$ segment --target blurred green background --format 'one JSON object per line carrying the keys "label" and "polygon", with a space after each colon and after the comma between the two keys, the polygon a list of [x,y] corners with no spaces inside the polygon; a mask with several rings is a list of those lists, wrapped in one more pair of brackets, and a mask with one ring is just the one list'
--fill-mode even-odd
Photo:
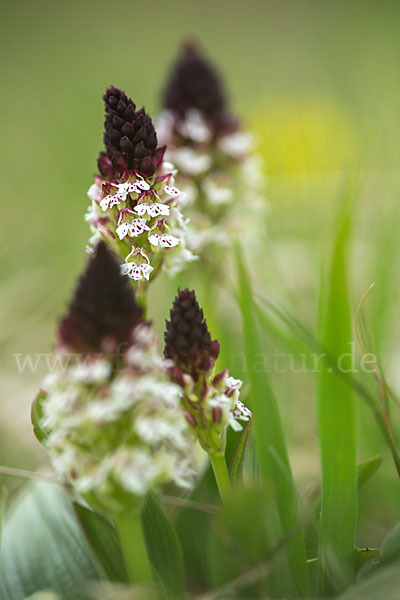
{"label": "blurred green background", "polygon": [[[41,359],[36,370],[19,373],[14,354],[48,353],[54,344],[56,319],[62,314],[75,280],[84,263],[88,229],[83,217],[98,153],[102,146],[103,108],[101,97],[108,84],[119,86],[154,116],[159,110],[159,94],[182,39],[195,36],[224,75],[232,107],[256,137],[269,176],[265,194],[270,207],[264,237],[257,256],[252,256],[257,283],[281,300],[310,328],[315,327],[319,274],[341,191],[350,179],[355,190],[356,201],[351,262],[354,311],[368,285],[377,282],[364,311],[372,352],[378,352],[391,385],[400,393],[399,253],[400,145],[400,37],[398,33],[400,6],[396,1],[264,1],[260,0],[139,2],[72,1],[68,2],[27,1],[3,2],[0,27],[1,97],[0,193],[2,212],[0,223],[0,355],[1,361],[0,464],[31,469],[46,459],[30,432],[29,405],[47,368]],[[271,373],[282,412],[296,479],[304,496],[319,484],[319,463],[312,375]],[[375,423],[359,402],[359,459],[383,452],[384,467],[361,495],[359,544],[377,545],[399,517],[397,480]],[[173,286],[161,278],[151,292],[151,313],[160,331],[172,300]],[[224,311],[217,305],[209,316],[216,334],[240,336],[237,314]],[[179,280],[190,287],[199,277],[190,269]],[[280,340],[266,339],[272,353]],[[399,423],[397,406],[392,417]]]}

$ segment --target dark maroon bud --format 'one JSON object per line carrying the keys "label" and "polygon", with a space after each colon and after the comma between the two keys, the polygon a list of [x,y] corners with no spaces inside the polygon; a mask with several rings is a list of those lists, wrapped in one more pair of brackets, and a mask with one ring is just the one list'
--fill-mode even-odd
{"label": "dark maroon bud", "polygon": [[196,420],[193,414],[190,413],[186,411],[184,412],[184,416],[186,420],[191,427],[196,428],[197,426]]}
{"label": "dark maroon bud", "polygon": [[132,331],[141,321],[142,310],[137,303],[129,280],[121,275],[119,263],[104,242],[100,242],[96,248],[79,280],[66,316],[62,319],[59,329],[59,338],[61,343],[76,352],[86,353],[94,353],[101,352],[108,348],[126,348],[131,339]]}
{"label": "dark maroon bud", "polygon": [[133,120],[135,116],[135,110],[132,104],[128,105],[124,113],[124,117],[123,117],[126,122],[129,121],[133,121]]}
{"label": "dark maroon bud", "polygon": [[162,163],[164,154],[166,150],[166,146],[165,145],[157,148],[153,156],[154,166],[154,171],[156,171]]}
{"label": "dark maroon bud", "polygon": [[121,132],[116,129],[112,128],[110,128],[108,132],[108,136],[111,144],[114,146],[118,147],[121,137]]}
{"label": "dark maroon bud", "polygon": [[169,79],[163,93],[163,105],[181,118],[185,117],[186,112],[191,109],[198,109],[213,128],[215,134],[226,133],[228,127],[232,127],[232,120],[227,110],[226,96],[221,78],[214,67],[195,43],[189,42],[184,45],[180,54],[171,71]]}
{"label": "dark maroon bud", "polygon": [[147,156],[141,161],[140,166],[140,172],[146,177],[150,177],[154,174],[156,169],[155,167],[154,160],[149,156]]}
{"label": "dark maroon bud", "polygon": [[131,142],[127,136],[125,136],[121,138],[120,143],[120,147],[123,154],[129,156],[129,157],[133,156],[134,148],[133,144]]}
{"label": "dark maroon bud", "polygon": [[225,370],[215,375],[215,377],[213,379],[213,383],[214,387],[216,387],[221,383],[222,383],[228,374],[228,372],[229,371]]}
{"label": "dark maroon bud", "polygon": [[222,417],[222,411],[221,407],[217,406],[219,407],[213,407],[212,411],[212,415],[213,421],[215,425],[219,425],[221,423]]}
{"label": "dark maroon bud", "polygon": [[106,179],[112,179],[114,176],[115,172],[111,162],[109,158],[105,152],[101,152],[98,159],[97,163],[100,174]]}
{"label": "dark maroon bud", "polygon": [[118,173],[122,173],[128,169],[128,163],[124,158],[120,152],[114,152],[111,158],[111,161],[114,168]]}
{"label": "dark maroon bud", "polygon": [[132,100],[122,91],[112,86],[107,89],[103,97],[105,104],[106,118],[104,124],[105,128],[104,141],[108,156],[117,175],[121,176],[126,170],[137,171],[145,176],[152,176],[160,165],[165,149],[157,149],[157,136],[150,116],[146,114],[144,107],[136,111],[136,107]]}
{"label": "dark maroon bud", "polygon": [[125,114],[125,112],[127,108],[127,104],[121,99],[118,103],[116,108],[117,112],[121,114]]}
{"label": "dark maroon bud", "polygon": [[134,153],[135,159],[140,159],[144,158],[147,154],[147,151],[143,141],[141,141],[135,146],[134,151]]}
{"label": "dark maroon bud", "polygon": [[112,119],[112,124],[115,129],[120,130],[121,130],[122,126],[124,125],[125,121],[116,115],[114,115]]}
{"label": "dark maroon bud", "polygon": [[216,361],[220,353],[220,345],[218,340],[215,340],[211,342],[210,351],[210,356]]}
{"label": "dark maroon bud", "polygon": [[217,340],[211,341],[211,337],[208,331],[206,322],[203,317],[203,312],[199,306],[194,291],[184,290],[178,290],[178,294],[174,301],[170,314],[170,320],[166,322],[166,331],[164,335],[165,343],[164,356],[172,360],[183,372],[189,373],[196,381],[201,372],[207,372],[212,369],[219,353],[219,344]]}
{"label": "dark maroon bud", "polygon": [[131,139],[134,137],[135,133],[135,128],[133,124],[131,123],[125,123],[122,128],[121,131],[124,136],[126,136]]}
{"label": "dark maroon bud", "polygon": [[146,139],[147,135],[146,130],[143,125],[140,128],[135,135],[133,141],[134,144],[137,145],[141,142],[144,142]]}
{"label": "dark maroon bud", "polygon": [[154,131],[146,135],[145,141],[146,147],[151,149],[153,150],[156,148],[157,144],[157,137],[155,132]]}
{"label": "dark maroon bud", "polygon": [[185,387],[184,375],[180,369],[175,365],[173,365],[173,366],[169,368],[169,373],[173,381],[183,388]]}

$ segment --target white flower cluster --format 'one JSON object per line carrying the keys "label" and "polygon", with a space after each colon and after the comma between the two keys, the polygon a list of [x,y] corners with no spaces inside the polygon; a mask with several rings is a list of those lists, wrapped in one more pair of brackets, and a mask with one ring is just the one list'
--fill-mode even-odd
{"label": "white flower cluster", "polygon": [[178,184],[184,193],[182,204],[185,208],[185,213],[191,218],[188,230],[188,244],[191,250],[201,254],[209,248],[217,246],[228,246],[233,232],[242,232],[258,223],[266,213],[265,186],[261,161],[254,152],[252,135],[240,132],[228,133],[216,138],[211,128],[198,110],[192,109],[187,111],[184,119],[177,117],[170,111],[165,111],[160,115],[157,125],[157,132],[160,142],[167,145],[166,157],[177,166],[179,173],[177,177]]}
{"label": "white flower cluster", "polygon": [[173,165],[164,162],[162,172],[149,181],[137,173],[130,173],[117,182],[103,182],[98,178],[89,190],[88,195],[92,202],[85,217],[90,224],[93,235],[89,242],[89,253],[100,239],[105,239],[125,261],[121,268],[121,272],[136,281],[147,280],[161,265],[172,275],[180,271],[188,263],[198,258],[186,246],[186,235],[188,220],[185,220],[179,208],[183,195],[174,185],[175,172]]}
{"label": "white flower cluster", "polygon": [[60,477],[70,483],[80,495],[105,508],[119,506],[129,501],[130,495],[143,496],[156,485],[172,482],[186,489],[193,483],[192,443],[188,426],[180,406],[181,388],[167,378],[167,363],[156,351],[153,333],[148,325],[138,325],[133,332],[133,344],[121,358],[122,366],[117,371],[105,357],[89,358],[83,363],[72,364],[61,372],[49,375],[44,383],[45,393],[41,402],[42,417],[40,425],[48,434],[45,444],[50,452],[53,466]]}
{"label": "white flower cluster", "polygon": [[183,406],[188,423],[192,426],[192,431],[206,451],[212,453],[223,454],[225,450],[225,439],[226,429],[229,425],[236,432],[241,431],[243,427],[240,421],[248,422],[252,415],[251,411],[242,403],[239,397],[242,381],[229,376],[228,372],[224,371],[215,377],[204,393],[199,395],[195,383],[189,375],[184,375],[185,391],[183,402]]}

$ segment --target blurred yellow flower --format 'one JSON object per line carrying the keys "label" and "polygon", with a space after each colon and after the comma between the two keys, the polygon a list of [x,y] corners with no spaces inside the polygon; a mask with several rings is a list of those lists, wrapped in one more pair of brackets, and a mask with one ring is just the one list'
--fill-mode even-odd
{"label": "blurred yellow flower", "polygon": [[259,151],[267,164],[269,173],[287,173],[318,171],[336,171],[354,164],[358,155],[358,141],[350,120],[340,106],[321,98],[310,97],[305,99],[276,98],[262,102],[249,116],[249,127],[253,130],[259,145]]}

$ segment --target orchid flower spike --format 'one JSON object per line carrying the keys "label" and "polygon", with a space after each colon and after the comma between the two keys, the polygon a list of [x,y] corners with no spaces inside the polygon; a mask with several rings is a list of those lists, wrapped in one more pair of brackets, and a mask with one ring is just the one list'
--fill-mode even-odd
{"label": "orchid flower spike", "polygon": [[170,364],[158,354],[154,333],[150,323],[143,322],[142,313],[128,280],[120,274],[119,264],[104,242],[100,242],[79,281],[67,314],[60,323],[58,348],[60,369],[48,375],[35,402],[35,414],[40,415],[38,425],[42,433],[41,440],[49,451],[52,465],[60,480],[69,484],[77,494],[99,510],[113,512],[130,508],[134,497],[139,500],[153,488],[166,483],[188,488],[193,484],[194,472],[192,454],[193,444],[188,425],[180,406],[181,387],[169,379]]}
{"label": "orchid flower spike", "polygon": [[239,399],[242,381],[232,378],[226,370],[215,376],[215,363],[219,354],[219,341],[211,339],[203,312],[196,299],[195,291],[179,290],[170,313],[170,319],[166,324],[164,356],[173,362],[174,366],[170,369],[171,379],[182,387],[181,403],[184,414],[194,436],[208,453],[223,455],[225,450],[227,425],[231,426],[233,430],[238,431],[242,429],[241,421],[248,421],[251,417],[251,412]]}
{"label": "orchid flower spike", "polygon": [[162,111],[157,121],[157,134],[162,143],[167,145],[166,158],[178,167],[177,185],[185,194],[183,198],[185,213],[190,219],[188,242],[189,248],[203,257],[210,258],[215,249],[229,245],[232,233],[239,233],[263,224],[266,211],[264,196],[265,184],[260,160],[253,151],[253,141],[250,135],[243,130],[239,121],[229,110],[227,96],[220,76],[198,45],[191,42],[184,45],[171,72],[162,95]]}
{"label": "orchid flower spike", "polygon": [[98,163],[99,172],[88,193],[91,203],[85,218],[89,222],[92,234],[87,251],[92,252],[100,240],[104,240],[114,251],[122,263],[121,272],[132,279],[136,287],[146,285],[162,267],[172,276],[197,257],[187,248],[186,239],[187,220],[183,216],[180,210],[183,194],[174,185],[176,170],[164,160],[166,146],[158,146],[157,135],[151,118],[143,108],[136,110],[136,105],[124,92],[114,87],[109,87],[103,97],[106,112],[104,140],[106,151],[99,154]]}

